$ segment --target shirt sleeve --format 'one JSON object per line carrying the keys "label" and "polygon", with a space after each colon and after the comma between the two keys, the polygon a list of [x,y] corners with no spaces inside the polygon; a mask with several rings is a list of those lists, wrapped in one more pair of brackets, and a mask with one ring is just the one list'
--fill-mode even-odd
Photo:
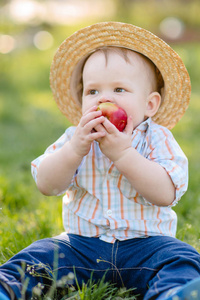
{"label": "shirt sleeve", "polygon": [[37,173],[39,166],[44,159],[50,154],[59,150],[66,142],[70,140],[73,135],[74,131],[75,131],[75,127],[69,127],[65,132],[58,140],[48,147],[44,153],[45,154],[43,154],[31,162],[31,172],[34,179],[37,184]]}
{"label": "shirt sleeve", "polygon": [[157,130],[153,130],[152,135],[151,142],[149,146],[149,152],[147,158],[156,162],[162,166],[170,177],[175,187],[175,198],[173,202],[172,202],[170,206],[175,206],[180,199],[187,190],[188,186],[188,161],[185,155],[171,133],[167,128],[161,127]]}

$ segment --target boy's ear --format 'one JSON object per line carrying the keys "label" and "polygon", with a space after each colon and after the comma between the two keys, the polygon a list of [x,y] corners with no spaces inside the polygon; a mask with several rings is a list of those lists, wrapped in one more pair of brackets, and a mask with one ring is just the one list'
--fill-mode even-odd
{"label": "boy's ear", "polygon": [[146,117],[153,117],[155,115],[159,108],[161,103],[161,95],[157,92],[153,92],[148,96],[146,104]]}

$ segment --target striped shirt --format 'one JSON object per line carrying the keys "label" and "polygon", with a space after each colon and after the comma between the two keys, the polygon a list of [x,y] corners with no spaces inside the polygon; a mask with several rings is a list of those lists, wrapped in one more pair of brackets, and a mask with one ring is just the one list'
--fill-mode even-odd
{"label": "striped shirt", "polygon": [[[150,118],[138,126],[133,132],[132,137],[132,145],[141,155],[150,160],[159,163],[166,171],[171,178],[176,190],[175,199],[173,203],[167,207],[160,207],[152,204],[144,198],[135,190],[124,176],[119,172],[115,166],[101,151],[97,141],[93,142],[89,154],[84,157],[73,178],[63,198],[63,221],[66,232],[90,237],[97,236],[101,239],[108,242],[113,242],[117,239],[122,240],[133,238],[161,235],[175,236],[177,224],[177,217],[172,208],[186,191],[188,184],[188,164],[187,159],[169,130],[155,123]],[[48,155],[61,148],[73,135],[75,131],[75,127],[69,127],[65,132],[55,143],[48,147],[44,154],[39,157],[32,162],[32,175],[37,182],[37,170],[42,160]]]}

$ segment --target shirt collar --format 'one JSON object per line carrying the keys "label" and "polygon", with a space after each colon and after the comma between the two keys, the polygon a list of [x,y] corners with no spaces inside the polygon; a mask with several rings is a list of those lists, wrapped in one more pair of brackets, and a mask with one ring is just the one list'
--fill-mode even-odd
{"label": "shirt collar", "polygon": [[145,132],[146,132],[148,128],[149,128],[152,121],[152,120],[153,119],[149,118],[147,119],[141,123],[134,129],[133,133],[138,131]]}

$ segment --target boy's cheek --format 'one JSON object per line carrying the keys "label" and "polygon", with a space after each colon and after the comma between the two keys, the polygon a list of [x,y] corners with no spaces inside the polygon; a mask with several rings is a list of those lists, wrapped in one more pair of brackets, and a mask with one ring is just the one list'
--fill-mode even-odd
{"label": "boy's cheek", "polygon": [[82,112],[82,116],[86,111],[85,105],[82,100],[82,106],[81,108]]}
{"label": "boy's cheek", "polygon": [[82,114],[83,114],[89,109],[93,106],[94,106],[92,103],[91,101],[91,103],[87,101],[83,98],[82,103]]}

